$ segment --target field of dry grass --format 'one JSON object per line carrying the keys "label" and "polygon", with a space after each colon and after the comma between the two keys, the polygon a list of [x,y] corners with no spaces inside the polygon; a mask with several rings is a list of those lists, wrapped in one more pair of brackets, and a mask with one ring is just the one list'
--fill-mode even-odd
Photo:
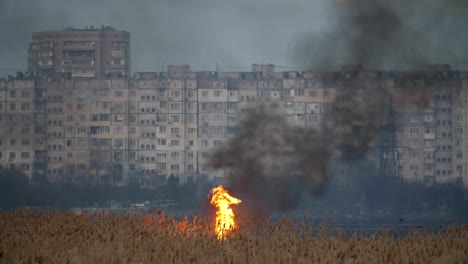
{"label": "field of dry grass", "polygon": [[207,220],[194,217],[178,220],[165,216],[161,211],[149,216],[129,214],[117,215],[102,213],[88,213],[77,215],[72,213],[15,211],[0,214],[0,263],[166,263],[468,263],[468,226],[452,227],[441,233],[411,232],[408,236],[396,238],[390,234],[382,232],[367,236],[351,236],[334,232],[331,234],[326,228],[314,227],[302,219],[297,221],[281,220],[275,223],[254,223],[242,220],[237,230],[224,241],[218,241],[213,231],[213,225]]}

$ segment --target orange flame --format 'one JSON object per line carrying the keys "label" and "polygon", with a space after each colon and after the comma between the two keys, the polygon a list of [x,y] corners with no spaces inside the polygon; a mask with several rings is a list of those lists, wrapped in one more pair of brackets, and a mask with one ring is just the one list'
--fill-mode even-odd
{"label": "orange flame", "polygon": [[225,238],[226,233],[234,229],[235,227],[234,214],[229,205],[241,203],[241,200],[233,197],[229,195],[227,191],[220,185],[219,186],[211,190],[212,196],[210,203],[216,207],[216,221],[215,232],[219,240]]}

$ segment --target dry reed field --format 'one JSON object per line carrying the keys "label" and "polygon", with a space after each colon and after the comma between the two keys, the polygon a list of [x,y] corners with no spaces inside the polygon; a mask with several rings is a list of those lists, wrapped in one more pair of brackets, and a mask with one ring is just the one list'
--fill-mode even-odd
{"label": "dry reed field", "polygon": [[411,232],[405,237],[394,237],[391,233],[379,232],[369,235],[348,235],[338,232],[328,232],[327,228],[311,226],[306,219],[294,220],[280,220],[274,223],[267,222],[259,223],[240,219],[236,230],[227,235],[224,240],[218,240],[214,232],[214,225],[206,219],[193,216],[176,220],[159,211],[152,215],[138,215],[131,213],[120,215],[105,213],[86,213],[79,215],[73,213],[18,211],[0,213],[0,263],[178,263],[468,263],[468,226],[451,227],[441,233],[419,232]]}

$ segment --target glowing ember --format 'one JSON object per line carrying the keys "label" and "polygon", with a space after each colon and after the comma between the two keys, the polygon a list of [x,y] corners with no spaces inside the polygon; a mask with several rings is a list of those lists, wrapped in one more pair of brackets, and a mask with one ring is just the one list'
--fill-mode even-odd
{"label": "glowing ember", "polygon": [[241,200],[233,197],[229,195],[227,191],[221,186],[216,187],[211,190],[212,197],[210,203],[216,207],[216,224],[215,231],[219,240],[223,239],[226,233],[234,229],[235,227],[234,214],[229,205],[241,203]]}

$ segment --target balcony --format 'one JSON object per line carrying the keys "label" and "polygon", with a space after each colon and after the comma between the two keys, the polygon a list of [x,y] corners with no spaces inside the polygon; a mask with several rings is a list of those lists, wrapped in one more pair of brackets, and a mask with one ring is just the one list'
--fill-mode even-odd
{"label": "balcony", "polygon": [[435,138],[435,134],[431,133],[426,133],[423,135],[423,139],[428,140],[434,140]]}
{"label": "balcony", "polygon": [[69,42],[64,42],[63,47],[64,50],[92,50],[96,48],[96,43],[93,41],[73,41]]}

